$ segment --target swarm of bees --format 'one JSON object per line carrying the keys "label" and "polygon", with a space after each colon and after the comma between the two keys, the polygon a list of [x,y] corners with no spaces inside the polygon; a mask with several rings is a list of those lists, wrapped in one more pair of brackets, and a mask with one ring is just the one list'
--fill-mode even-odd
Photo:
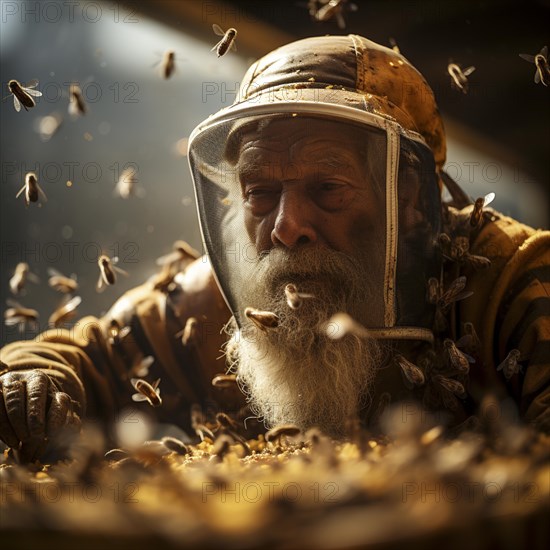
{"label": "swarm of bees", "polygon": [[[3,526],[8,530],[32,529],[38,520],[47,527],[54,517],[57,525],[69,526],[75,541],[93,522],[97,534],[135,543],[135,536],[152,536],[177,541],[178,548],[214,547],[240,547],[245,540],[251,548],[299,546],[304,547],[344,547],[399,546],[428,547],[433,539],[435,518],[438,537],[453,537],[462,528],[462,543],[478,545],[481,538],[491,547],[499,547],[503,530],[510,545],[520,548],[538,532],[545,532],[549,490],[547,457],[550,447],[550,438],[508,420],[503,411],[490,415],[478,412],[448,441],[451,429],[414,413],[404,417],[401,410],[387,405],[381,415],[386,434],[359,433],[341,440],[334,440],[315,427],[305,430],[291,424],[276,425],[260,437],[246,439],[240,433],[241,427],[225,412],[206,414],[199,405],[192,406],[193,437],[166,435],[112,448],[85,428],[82,438],[72,446],[71,454],[80,458],[43,466],[37,462],[31,471],[13,463],[9,454],[0,457],[0,478],[7,487],[21,487],[21,492],[6,491],[2,507]],[[91,494],[80,489],[93,485],[103,495],[112,495],[113,486],[120,491],[115,498],[105,499],[102,506],[89,506]],[[449,396],[461,395],[462,387],[441,377],[437,382]],[[25,513],[28,505],[20,500],[23,494],[46,495],[32,502],[32,513]],[[70,494],[52,489],[69,485],[75,490]],[[395,531],[396,520],[400,526],[397,546]],[[520,529],[503,529],[512,522]],[[46,498],[53,493],[61,498]],[[67,537],[67,529],[59,537]],[[499,493],[488,492],[496,487]]]}

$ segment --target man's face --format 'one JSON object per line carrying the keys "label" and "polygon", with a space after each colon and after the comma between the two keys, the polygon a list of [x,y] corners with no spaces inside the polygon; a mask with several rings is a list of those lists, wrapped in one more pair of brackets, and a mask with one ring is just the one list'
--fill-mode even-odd
{"label": "man's face", "polygon": [[[237,167],[241,188],[246,230],[258,253],[256,265],[246,267],[247,272],[240,292],[242,303],[255,308],[275,312],[280,319],[278,327],[263,334],[246,325],[232,338],[238,357],[238,372],[255,409],[270,424],[293,422],[304,428],[317,424],[332,434],[341,433],[344,423],[357,412],[374,377],[377,351],[374,341],[350,335],[338,341],[330,340],[320,328],[333,314],[344,311],[365,325],[380,301],[380,273],[383,273],[385,222],[383,194],[385,187],[385,150],[365,142],[365,134],[325,120],[274,120],[261,130],[246,135],[242,142]],[[313,295],[297,310],[290,309],[286,301],[283,288],[289,283],[296,285],[299,291]],[[375,161],[382,162],[381,170],[377,170]]]}
{"label": "man's face", "polygon": [[374,176],[366,171],[366,165],[365,143],[357,143],[358,132],[345,131],[341,124],[318,120],[285,119],[272,121],[264,130],[246,136],[242,144],[237,167],[245,211],[245,224],[249,237],[259,253],[264,253],[275,247],[292,250],[306,244],[326,248],[353,255],[359,242],[368,248],[369,241],[384,234],[379,232],[384,222],[384,215],[379,211],[382,206],[376,186],[380,182],[368,181]]}

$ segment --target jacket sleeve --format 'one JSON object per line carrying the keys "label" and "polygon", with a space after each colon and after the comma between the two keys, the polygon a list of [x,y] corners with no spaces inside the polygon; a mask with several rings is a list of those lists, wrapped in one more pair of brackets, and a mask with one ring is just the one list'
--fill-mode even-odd
{"label": "jacket sleeve", "polygon": [[[471,304],[464,306],[465,320],[476,320],[483,334],[484,368],[490,370],[485,377],[504,385],[518,403],[521,416],[541,430],[550,432],[550,231],[537,231],[504,216],[498,216],[495,220],[485,225],[473,246],[473,253],[489,257],[493,263],[488,273],[481,271],[471,275],[472,287],[474,294]],[[513,348],[519,350],[522,371],[507,379],[497,368]]]}
{"label": "jacket sleeve", "polygon": [[[190,264],[184,271],[177,274],[169,290],[157,288],[152,280],[124,294],[103,318],[85,317],[68,330],[54,329],[45,331],[32,341],[20,341],[6,345],[0,352],[0,357],[3,363],[0,375],[8,371],[28,369],[43,369],[74,400],[80,404],[80,415],[109,424],[121,408],[132,403],[131,395],[135,392],[130,381],[144,358],[150,356],[155,358],[145,379],[152,382],[159,377],[163,406],[154,411],[158,420],[172,422],[187,428],[190,405],[217,399],[219,395],[214,395],[211,380],[214,375],[225,370],[225,364],[220,351],[225,338],[221,330],[231,315],[217,287],[208,260],[203,257]],[[198,323],[194,338],[185,345],[177,334],[182,331],[190,317],[194,317]],[[113,326],[130,328],[119,333],[113,332]],[[133,404],[139,407],[147,407],[145,403]]]}

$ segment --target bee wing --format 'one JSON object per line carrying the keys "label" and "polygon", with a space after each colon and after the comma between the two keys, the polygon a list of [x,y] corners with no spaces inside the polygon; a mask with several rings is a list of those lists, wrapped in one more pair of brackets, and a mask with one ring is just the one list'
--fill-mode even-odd
{"label": "bee wing", "polygon": [[175,262],[179,260],[180,258],[180,253],[178,252],[172,252],[170,253],[162,256],[158,258],[157,257],[156,264],[159,265],[163,265]]}
{"label": "bee wing", "polygon": [[47,197],[45,193],[39,185],[38,183],[36,184],[38,193],[45,203],[46,202],[48,201]]}
{"label": "bee wing", "polygon": [[153,389],[157,390],[158,387],[161,379],[159,377],[152,385]]}
{"label": "bee wing", "polygon": [[222,39],[213,46],[210,51],[216,51],[219,46],[221,43],[223,39]]}
{"label": "bee wing", "polygon": [[535,58],[533,55],[527,54],[519,54],[520,57],[525,60],[531,63],[533,63],[535,62]]}
{"label": "bee wing", "polygon": [[494,192],[490,192],[492,193],[488,193],[484,198],[484,201],[483,206],[486,206],[490,204],[494,200],[496,196]]}
{"label": "bee wing", "polygon": [[132,395],[132,400],[136,402],[140,402],[148,400],[147,399],[145,396],[138,392]]}
{"label": "bee wing", "polygon": [[541,78],[540,77],[540,71],[538,67],[537,67],[534,78],[534,82],[537,84],[540,83]]}
{"label": "bee wing", "polygon": [[123,327],[119,332],[119,335],[118,335],[120,339],[126,337],[131,331],[131,327],[129,326],[125,326],[127,327]]}
{"label": "bee wing", "polygon": [[220,36],[224,36],[225,34],[225,33],[218,24],[213,24],[212,27],[213,30],[216,35]]}
{"label": "bee wing", "polygon": [[474,72],[476,68],[473,66],[467,68],[463,71],[463,75],[466,77],[473,73]]}
{"label": "bee wing", "polygon": [[25,85],[23,88],[33,88],[37,86],[39,82],[38,79],[34,79],[32,80],[26,84]]}
{"label": "bee wing", "polygon": [[52,267],[48,267],[47,272],[50,277],[54,277],[58,276],[59,277],[63,277],[63,274],[56,269]]}
{"label": "bee wing", "polygon": [[15,95],[13,96],[14,100],[14,107],[17,112],[20,112],[21,108],[21,105],[17,97]]}
{"label": "bee wing", "polygon": [[25,88],[23,88],[26,93],[32,96],[38,97],[42,96],[42,92],[39,92],[41,91]]}
{"label": "bee wing", "polygon": [[[467,347],[468,346],[473,345],[473,336],[470,334],[464,334],[460,339],[455,342],[455,345],[459,348]],[[466,355],[463,351],[464,355]]]}
{"label": "bee wing", "polygon": [[129,276],[128,272],[114,265],[112,265],[112,269],[118,273],[122,275],[127,277]]}
{"label": "bee wing", "polygon": [[[146,356],[141,362],[138,366],[136,370],[135,374],[140,377],[144,377],[147,376],[150,367],[154,361],[154,357],[152,356]],[[120,338],[120,333],[119,336]]]}
{"label": "bee wing", "polygon": [[28,280],[35,284],[39,284],[40,282],[40,278],[35,274],[29,271],[27,274],[27,276]]}
{"label": "bee wing", "polygon": [[6,304],[11,307],[14,308],[19,309],[23,309],[23,307],[20,303],[15,300],[11,298],[9,298],[6,300]]}
{"label": "bee wing", "polygon": [[539,53],[541,55],[545,57],[546,59],[548,56],[548,47],[546,46],[544,46]]}
{"label": "bee wing", "polygon": [[345,21],[343,16],[339,11],[336,15],[336,19],[338,26],[341,30],[344,30],[346,27]]}
{"label": "bee wing", "polygon": [[18,324],[24,322],[24,317],[20,316],[14,316],[9,318],[5,319],[5,325],[8,326],[13,326]]}
{"label": "bee wing", "polygon": [[26,184],[17,192],[19,193],[17,193],[15,198],[18,198],[22,193],[25,189],[26,188]]}
{"label": "bee wing", "polygon": [[67,312],[70,312],[75,310],[82,301],[82,298],[79,296],[75,296],[66,303],[64,307],[66,308]]}
{"label": "bee wing", "polygon": [[236,40],[234,39],[233,39],[230,46],[230,50],[232,50],[236,52],[237,50]]}
{"label": "bee wing", "polygon": [[100,272],[97,283],[96,284],[96,291],[100,293],[104,291],[105,289],[105,281],[104,281],[102,273]]}

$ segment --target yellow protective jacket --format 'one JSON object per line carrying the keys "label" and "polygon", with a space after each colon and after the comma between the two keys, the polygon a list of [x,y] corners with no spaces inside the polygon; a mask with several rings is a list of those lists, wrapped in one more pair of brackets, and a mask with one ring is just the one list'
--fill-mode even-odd
{"label": "yellow protective jacket", "polygon": [[[117,411],[132,402],[132,370],[142,357],[152,355],[155,359],[147,378],[152,381],[159,377],[163,406],[154,410],[159,421],[175,423],[188,431],[190,406],[194,403],[235,411],[245,403],[238,390],[212,388],[212,377],[226,370],[222,350],[226,337],[222,329],[231,316],[215,282],[209,262],[204,256],[192,263],[174,279],[175,287],[171,292],[155,289],[153,282],[148,282],[124,294],[103,318],[85,317],[69,330],[48,330],[32,341],[19,341],[5,346],[1,351],[4,372],[20,369],[43,369],[60,384],[64,391],[81,404],[80,415],[108,423],[116,418]],[[550,433],[550,232],[533,229],[496,213],[474,237],[470,246],[470,253],[489,257],[492,267],[477,271],[461,266],[460,273],[468,277],[468,289],[474,292],[473,296],[460,302],[453,312],[454,336],[460,337],[465,322],[472,322],[482,342],[482,360],[471,366],[468,391],[476,402],[488,391],[501,395],[506,392],[516,400],[523,419]],[[510,350],[520,349],[523,371],[507,380],[497,368]],[[184,346],[177,336],[191,316],[198,320],[198,335]],[[118,339],[109,331],[114,319],[119,327],[130,326],[131,330],[124,338]]]}

